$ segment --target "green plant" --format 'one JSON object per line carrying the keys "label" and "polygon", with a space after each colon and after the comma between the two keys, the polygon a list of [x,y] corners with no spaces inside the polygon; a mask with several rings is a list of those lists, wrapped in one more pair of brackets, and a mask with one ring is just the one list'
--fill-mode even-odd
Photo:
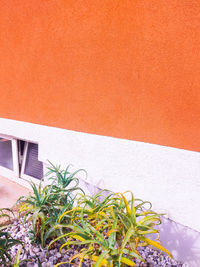
{"label": "green plant", "polygon": [[13,246],[19,242],[11,238],[10,237],[10,236],[8,232],[4,232],[0,230],[0,263],[4,266],[6,266],[8,263],[9,260],[11,263],[11,257],[9,253],[9,249]]}
{"label": "green plant", "polygon": [[17,252],[14,262],[13,267],[20,267],[20,264],[24,262],[28,262],[26,261],[31,262],[33,261],[30,259],[21,259],[20,261],[21,255],[23,258],[22,253],[23,246],[20,246]]}
{"label": "green plant", "polygon": [[57,195],[59,195],[60,199],[60,205],[64,205],[69,202],[73,203],[75,196],[72,194],[78,191],[84,192],[79,186],[78,188],[79,183],[79,179],[74,176],[78,173],[81,172],[85,172],[87,177],[87,172],[83,169],[76,170],[76,171],[72,173],[68,171],[70,166],[69,164],[66,169],[62,170],[60,165],[56,166],[49,161],[50,167],[48,167],[49,172],[45,175],[47,176],[51,175],[52,176],[48,179],[52,181],[51,188],[51,192]]}
{"label": "green plant", "polygon": [[[47,240],[58,236],[63,234],[63,230],[61,230],[65,227],[62,225],[60,225],[58,221],[61,215],[64,212],[69,209],[69,206],[71,206],[71,203],[67,203],[61,210],[54,208],[54,206],[53,205],[49,213],[49,216],[46,221],[45,224],[48,225],[48,230],[45,232],[43,241],[44,245],[47,241]],[[68,221],[68,223],[70,219],[69,217]]]}
{"label": "green plant", "polygon": [[[60,237],[68,237],[68,240],[60,248],[60,250],[71,245],[76,245],[81,246],[85,245],[88,247],[80,249],[79,253],[75,255],[70,259],[70,263],[76,258],[80,258],[79,266],[81,266],[83,259],[90,259],[95,262],[96,262],[95,266],[99,266],[104,265],[109,266],[113,266],[114,263],[118,263],[119,259],[119,251],[117,246],[116,231],[117,219],[114,220],[113,225],[109,227],[104,224],[106,222],[98,223],[98,227],[94,227],[91,223],[84,221],[82,215],[81,218],[82,225],[75,224],[74,222],[73,226],[68,225],[68,228],[72,230],[70,233],[65,234]],[[142,258],[138,255],[133,254],[132,252],[124,248],[123,252],[130,255],[125,255],[120,259],[120,263],[126,264],[130,266],[135,266],[135,263],[129,258],[134,256],[142,260]],[[60,263],[55,266],[58,266],[63,263]]]}
{"label": "green plant", "polygon": [[[83,195],[77,200],[78,206],[69,211],[65,211],[60,217],[58,221],[60,226],[63,224],[63,228],[66,227],[65,232],[49,244],[50,247],[56,241],[65,239],[65,241],[60,248],[60,251],[65,248],[69,249],[71,245],[77,245],[81,247],[79,253],[73,256],[70,261],[71,262],[76,258],[80,258],[79,267],[84,259],[88,258],[95,262],[95,266],[120,266],[124,264],[131,266],[135,266],[135,259],[142,261],[144,260],[137,250],[138,246],[144,246],[151,245],[158,249],[159,249],[171,256],[170,252],[165,249],[160,243],[146,237],[146,235],[159,232],[155,227],[156,225],[161,223],[160,215],[152,211],[150,202],[144,202],[138,199],[134,199],[132,192],[130,192],[132,198],[128,201],[124,194],[116,194],[112,192],[101,201],[101,195],[102,191],[93,197]],[[71,217],[71,223],[64,225],[65,221],[65,216]],[[63,263],[60,263],[55,266],[58,266]],[[85,247],[81,248],[83,244]]]}
{"label": "green plant", "polygon": [[33,192],[31,195],[25,197],[25,196],[21,197],[18,201],[18,202],[23,203],[22,204],[19,211],[19,220],[20,222],[20,217],[21,213],[22,213],[24,217],[23,222],[24,224],[27,219],[29,215],[32,222],[32,227],[31,231],[32,235],[32,239],[36,242],[41,242],[43,246],[43,239],[45,228],[45,220],[47,219],[48,213],[50,207],[55,204],[56,200],[56,196],[52,194],[51,193],[50,186],[46,186],[42,188],[41,182],[38,187],[33,183],[31,183],[31,185]]}
{"label": "green plant", "polygon": [[59,165],[58,168],[51,163],[51,167],[47,168],[49,169],[48,176],[51,175],[48,180],[52,183],[43,187],[41,182],[38,187],[35,183],[31,183],[33,193],[28,196],[23,196],[17,201],[22,204],[19,213],[19,219],[22,213],[24,217],[23,222],[24,223],[29,219],[32,223],[32,229],[30,229],[30,234],[31,240],[37,243],[41,243],[42,246],[45,246],[48,239],[56,236],[63,233],[62,231],[62,227],[57,227],[58,219],[63,212],[67,210],[71,210],[73,208],[75,197],[74,192],[80,191],[84,193],[82,189],[78,186],[79,180],[75,176],[78,172],[84,170],[79,170],[70,174],[69,170],[69,165],[65,170],[61,170]]}
{"label": "green plant", "polygon": [[[22,243],[22,242],[18,240],[11,237],[9,233],[10,232],[4,231],[8,228],[13,225],[6,225],[0,227],[0,265],[3,266],[7,266],[11,263],[12,259],[9,251],[11,247]],[[10,211],[12,214],[12,211],[8,209],[1,209],[1,211],[3,210]],[[8,214],[6,214],[1,213],[1,216],[4,217],[3,215],[5,215],[7,217]]]}
{"label": "green plant", "polygon": [[[8,266],[12,259],[11,258],[9,251],[11,247],[17,244],[21,244],[20,240],[14,239],[10,236],[9,232],[5,231],[12,225],[0,225],[0,265],[3,266]],[[12,219],[11,216],[14,217],[14,214],[12,210],[7,208],[2,208],[4,209],[0,209],[0,218],[5,218],[9,221]]]}

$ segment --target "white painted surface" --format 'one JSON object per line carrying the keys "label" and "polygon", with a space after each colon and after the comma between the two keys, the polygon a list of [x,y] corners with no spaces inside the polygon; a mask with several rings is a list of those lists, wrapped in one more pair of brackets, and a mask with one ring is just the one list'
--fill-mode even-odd
{"label": "white painted surface", "polygon": [[185,267],[199,267],[200,265],[200,233],[182,225],[168,219],[163,218],[162,223],[159,228],[160,234],[160,240],[163,246],[169,250],[172,254],[175,259],[185,263]]}
{"label": "white painted surface", "polygon": [[39,160],[44,161],[48,159],[56,164],[60,164],[64,167],[71,162],[74,166],[73,170],[83,168],[87,170],[88,174],[88,182],[101,188],[107,188],[116,191],[132,190],[136,197],[151,201],[156,212],[165,212],[169,218],[186,226],[188,226],[200,232],[200,210],[199,206],[200,202],[200,153],[168,147],[133,141],[82,133],[56,128],[5,119],[0,119],[0,134],[4,134],[39,143]]}

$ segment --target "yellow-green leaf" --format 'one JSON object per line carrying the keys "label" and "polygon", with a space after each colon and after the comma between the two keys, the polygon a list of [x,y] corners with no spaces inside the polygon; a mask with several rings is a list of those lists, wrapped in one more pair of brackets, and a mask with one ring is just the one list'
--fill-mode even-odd
{"label": "yellow-green leaf", "polygon": [[[90,256],[90,259],[95,262],[97,262],[99,258],[99,256],[95,256],[94,255]],[[108,261],[104,259],[101,261],[101,265],[105,265],[108,266]]]}
{"label": "yellow-green leaf", "polygon": [[78,235],[74,235],[70,236],[81,241],[85,241],[85,239]]}
{"label": "yellow-green leaf", "polygon": [[161,250],[167,254],[172,258],[172,254],[159,243],[150,239],[149,239],[145,237],[140,237],[140,239],[144,241],[150,245],[151,245],[160,250]]}
{"label": "yellow-green leaf", "polygon": [[124,195],[120,193],[120,194],[122,197],[124,201],[126,209],[128,215],[131,216],[131,210],[129,206],[128,202]]}
{"label": "yellow-green leaf", "polygon": [[121,257],[121,262],[126,264],[130,266],[136,266],[135,262],[132,261],[127,258],[123,257]]}
{"label": "yellow-green leaf", "polygon": [[118,232],[118,230],[116,229],[110,229],[112,230],[108,231],[107,235],[109,236],[114,232]]}

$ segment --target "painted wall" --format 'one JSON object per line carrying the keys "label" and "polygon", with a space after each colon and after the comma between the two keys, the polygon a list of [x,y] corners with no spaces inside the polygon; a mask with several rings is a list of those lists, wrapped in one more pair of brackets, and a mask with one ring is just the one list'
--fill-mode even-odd
{"label": "painted wall", "polygon": [[199,151],[200,145],[199,86],[200,82],[200,41],[199,37],[200,17],[200,2],[196,0],[170,0],[166,1],[154,0],[136,0],[132,1],[124,0],[89,0],[85,1],[77,0],[48,0],[44,1],[34,0],[1,0],[0,13],[0,117],[25,121],[79,131],[153,143],[192,150]]}

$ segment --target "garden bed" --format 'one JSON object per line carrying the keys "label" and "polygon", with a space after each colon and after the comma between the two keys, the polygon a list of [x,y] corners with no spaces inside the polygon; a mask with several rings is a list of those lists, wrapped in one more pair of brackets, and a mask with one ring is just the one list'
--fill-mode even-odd
{"label": "garden bed", "polygon": [[[42,248],[40,245],[32,244],[29,237],[29,231],[31,227],[31,222],[25,223],[24,227],[18,220],[14,220],[13,226],[6,230],[11,234],[12,238],[18,239],[18,240],[22,241],[24,245],[21,254],[20,259],[28,259],[32,261],[21,263],[20,267],[38,267],[38,258],[42,267],[51,267],[60,262],[69,262],[72,256],[78,253],[78,246],[72,246],[70,250],[66,252],[60,253],[59,250],[61,243],[59,243],[53,248],[48,251],[46,248]],[[187,266],[182,263],[170,258],[165,254],[158,251],[149,246],[150,247],[142,247],[138,249],[140,254],[147,261],[143,263],[139,261],[135,261],[137,266],[156,267],[156,266],[173,267],[180,267]],[[10,249],[12,259],[15,259],[17,252],[22,245],[15,245]],[[89,267],[92,266],[92,262],[89,260],[84,260],[83,267],[85,266]],[[70,266],[78,266],[79,260],[77,258]],[[68,264],[64,264],[60,266],[68,266]]]}
{"label": "garden bed", "polygon": [[[157,240],[151,239],[151,234],[159,236],[157,225],[161,224],[161,216],[152,210],[152,206],[150,202],[135,198],[132,192],[128,191],[123,194],[102,190],[93,196],[85,195],[83,189],[78,186],[79,180],[74,176],[83,169],[72,173],[68,172],[69,166],[63,171],[58,167],[51,164],[49,171],[51,183],[45,186],[35,184],[31,183],[32,189],[32,193],[19,199],[18,204],[10,214],[10,218],[8,209],[0,217],[9,220],[3,222],[5,226],[0,228],[0,266],[26,267],[71,266],[93,266],[97,267],[104,266],[108,267],[113,266],[158,266],[181,267],[186,265],[173,259],[171,253]],[[11,220],[12,216],[18,214],[18,219]]]}

